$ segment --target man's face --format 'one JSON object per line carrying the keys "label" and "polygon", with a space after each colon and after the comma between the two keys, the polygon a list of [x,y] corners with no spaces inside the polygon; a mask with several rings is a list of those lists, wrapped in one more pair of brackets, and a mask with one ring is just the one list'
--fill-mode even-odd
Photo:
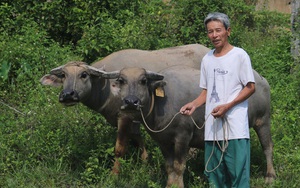
{"label": "man's face", "polygon": [[215,48],[219,48],[224,46],[227,42],[228,44],[228,37],[230,34],[230,26],[226,31],[225,27],[222,22],[218,21],[211,21],[209,22],[208,22],[206,26],[207,26],[207,33],[208,37],[214,46]]}

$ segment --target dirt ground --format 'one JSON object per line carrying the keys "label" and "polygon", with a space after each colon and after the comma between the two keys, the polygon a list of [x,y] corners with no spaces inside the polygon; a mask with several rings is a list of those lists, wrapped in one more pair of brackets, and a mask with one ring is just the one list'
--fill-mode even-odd
{"label": "dirt ground", "polygon": [[276,11],[284,13],[286,13],[290,14],[291,12],[291,1],[293,0],[258,0],[256,7],[257,10],[262,10],[260,9],[267,8],[269,10]]}

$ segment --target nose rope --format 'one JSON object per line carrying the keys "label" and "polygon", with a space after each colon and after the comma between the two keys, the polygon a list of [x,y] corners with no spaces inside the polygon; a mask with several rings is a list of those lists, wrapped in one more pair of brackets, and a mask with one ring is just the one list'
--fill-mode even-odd
{"label": "nose rope", "polygon": [[[210,155],[205,165],[205,171],[209,173],[214,171],[220,166],[224,156],[224,154],[227,148],[229,143],[228,142],[228,134],[226,139],[225,133],[227,128],[227,134],[229,133],[228,129],[229,129],[228,123],[224,123],[227,122],[227,118],[222,118],[223,135],[222,146],[220,144],[216,138],[217,132],[217,125],[215,125],[216,120],[214,119],[213,125],[214,127],[214,137],[212,150]],[[215,146],[215,143],[216,141],[219,148],[221,151],[221,156],[219,162],[217,166],[210,170],[208,170],[208,164],[210,161],[213,155]]]}
{"label": "nose rope", "polygon": [[[175,114],[170,121],[165,127],[160,130],[154,130],[150,128],[146,121],[141,108],[140,109],[140,110],[142,118],[143,121],[148,130],[149,130],[154,133],[158,133],[163,131],[168,128],[173,121],[177,115],[181,113],[180,111]],[[202,129],[204,127],[205,123],[207,120],[209,116],[207,116],[202,126],[200,128],[195,121],[191,115],[190,117],[191,119],[194,124],[198,129]]]}
{"label": "nose rope", "polygon": [[153,110],[154,106],[154,102],[155,98],[154,100],[154,95],[152,92],[151,103],[150,109],[147,115],[146,114],[146,118],[150,115]]}

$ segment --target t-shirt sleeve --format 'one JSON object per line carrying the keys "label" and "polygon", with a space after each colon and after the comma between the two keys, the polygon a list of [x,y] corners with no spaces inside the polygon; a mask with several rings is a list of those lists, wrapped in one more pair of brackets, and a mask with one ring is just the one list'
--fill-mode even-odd
{"label": "t-shirt sleeve", "polygon": [[244,51],[243,52],[241,55],[242,61],[241,59],[240,75],[241,83],[245,86],[250,82],[256,83],[255,82],[255,81],[252,67],[250,58],[248,54]]}
{"label": "t-shirt sleeve", "polygon": [[205,65],[205,60],[204,57],[201,64],[200,73],[200,85],[199,83],[200,88],[207,89],[207,82],[206,78],[205,74],[206,76]]}

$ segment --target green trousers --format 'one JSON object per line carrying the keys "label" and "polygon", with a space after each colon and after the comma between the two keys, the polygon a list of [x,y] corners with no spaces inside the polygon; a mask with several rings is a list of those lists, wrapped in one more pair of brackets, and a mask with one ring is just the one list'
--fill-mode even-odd
{"label": "green trousers", "polygon": [[220,148],[224,142],[222,141],[218,141],[219,145],[215,142],[211,141],[205,141],[205,175],[207,176],[210,186],[216,188],[250,188],[250,139],[235,139],[228,141],[228,145],[224,153]]}

